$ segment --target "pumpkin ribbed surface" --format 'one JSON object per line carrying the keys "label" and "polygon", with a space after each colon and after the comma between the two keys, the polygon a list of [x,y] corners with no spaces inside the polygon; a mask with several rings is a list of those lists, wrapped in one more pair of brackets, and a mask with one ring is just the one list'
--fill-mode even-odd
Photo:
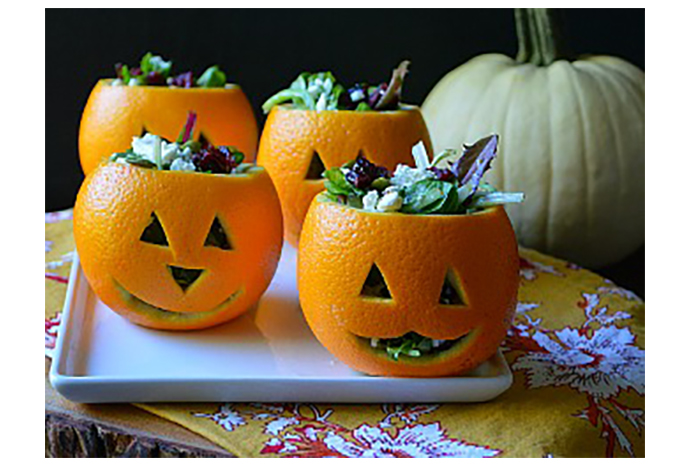
{"label": "pumpkin ribbed surface", "polygon": [[355,159],[360,152],[374,163],[392,170],[400,163],[412,164],[411,148],[420,140],[424,142],[429,153],[433,154],[428,131],[420,112],[416,107],[406,106],[404,110],[383,112],[325,111],[299,110],[278,106],[269,113],[261,139],[257,163],[266,168],[274,181],[280,198],[285,224],[285,237],[293,245],[297,245],[303,222],[311,201],[317,193],[324,189],[324,181],[320,179],[306,179],[315,151],[319,155],[326,169],[341,165]]}
{"label": "pumpkin ribbed surface", "polygon": [[446,75],[429,94],[422,107],[436,149],[457,148],[488,133],[498,133],[501,137],[500,155],[486,179],[500,190],[521,191],[526,194],[526,203],[507,208],[521,244],[591,267],[597,267],[616,262],[637,249],[644,241],[644,130],[645,98],[644,73],[624,60],[606,56],[594,56],[575,61],[558,60],[546,66],[518,62],[504,55],[488,54],[473,59]]}
{"label": "pumpkin ribbed surface", "polygon": [[[298,261],[298,283],[301,305],[308,324],[320,342],[335,356],[354,369],[370,374],[396,376],[441,376],[458,374],[473,368],[494,354],[504,336],[514,313],[519,279],[517,245],[508,217],[500,206],[474,215],[413,215],[365,212],[316,197],[305,220],[300,243]],[[419,358],[403,357],[394,362],[381,351],[375,351],[359,338],[392,338],[402,336],[410,331],[434,339],[454,339],[470,334],[466,339],[444,352]],[[391,295],[390,299],[368,298],[360,295],[364,283],[374,264],[380,269]],[[463,306],[440,305],[439,300],[444,279],[449,271],[457,277],[466,302]]]}
{"label": "pumpkin ribbed surface", "polygon": [[[244,175],[217,175],[147,169],[119,163],[106,163],[88,175],[78,194],[74,212],[74,237],[84,272],[93,289],[103,302],[118,313],[138,324],[163,329],[189,329],[212,326],[235,317],[245,311],[259,299],[273,277],[280,255],[282,243],[282,223],[279,202],[270,178],[263,169]],[[226,250],[205,245],[214,220],[221,223],[232,249]],[[143,232],[151,222],[152,214],[159,220],[168,245],[153,244],[141,240]],[[176,283],[170,267],[203,271],[201,275],[186,291]]]}
{"label": "pumpkin ribbed surface", "polygon": [[214,145],[228,145],[235,146],[246,155],[246,161],[253,161],[256,153],[258,134],[257,124],[249,102],[240,87],[234,86],[227,88],[194,88],[188,89],[151,86],[110,86],[111,80],[104,79],[99,81],[92,91],[82,115],[79,136],[79,150],[82,169],[86,175],[97,167],[101,161],[116,152],[123,152],[131,146],[132,137],[141,135],[144,130],[172,141],[176,140],[189,112],[193,111],[198,114],[196,138],[200,132]]}

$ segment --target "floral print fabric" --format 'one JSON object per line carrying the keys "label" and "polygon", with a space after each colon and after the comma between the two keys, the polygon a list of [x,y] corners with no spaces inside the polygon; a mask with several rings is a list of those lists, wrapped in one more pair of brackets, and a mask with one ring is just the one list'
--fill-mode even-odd
{"label": "floral print fabric", "polygon": [[[645,389],[644,302],[632,293],[584,269],[529,250],[521,250],[521,285],[516,317],[502,348],[516,379],[508,391],[493,401],[481,404],[430,404],[336,405],[295,404],[146,404],[139,407],[187,427],[239,456],[250,457],[615,457],[644,456],[644,393]],[[55,343],[74,245],[71,233],[71,211],[46,214],[46,288],[45,341],[46,355],[50,356]]]}

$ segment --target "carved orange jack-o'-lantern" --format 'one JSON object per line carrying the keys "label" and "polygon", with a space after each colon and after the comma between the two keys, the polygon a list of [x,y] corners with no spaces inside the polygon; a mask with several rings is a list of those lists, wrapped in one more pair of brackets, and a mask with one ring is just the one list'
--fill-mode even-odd
{"label": "carved orange jack-o'-lantern", "polygon": [[197,127],[201,135],[212,144],[235,146],[245,154],[245,161],[254,161],[258,136],[257,124],[249,102],[239,86],[231,86],[223,88],[172,88],[164,86],[112,86],[109,78],[98,82],[92,91],[83,112],[79,135],[79,152],[82,169],[86,175],[97,167],[102,160],[117,152],[123,152],[131,146],[132,137],[149,132],[173,141],[177,138],[180,128],[180,121],[184,121],[189,111],[198,113]]}
{"label": "carved orange jack-o'-lantern", "polygon": [[137,324],[162,329],[190,329],[208,327],[236,317],[258,301],[274,275],[282,245],[282,221],[278,198],[270,178],[263,168],[254,167],[244,174],[225,175],[149,169],[126,164],[106,163],[88,175],[79,192],[74,212],[74,236],[84,273],[96,294],[110,308]]}
{"label": "carved orange jack-o'-lantern", "polygon": [[[501,206],[466,215],[411,215],[396,213],[373,213],[334,203],[320,195],[313,202],[306,218],[300,241],[298,261],[298,282],[301,305],[308,323],[317,338],[332,354],[354,369],[376,375],[428,377],[460,374],[475,367],[495,353],[504,337],[514,315],[519,279],[519,261],[515,237],[509,219]],[[429,350],[416,356],[399,355],[395,361],[381,343],[405,337],[423,339],[428,338]]]}
{"label": "carved orange jack-o'-lantern", "polygon": [[416,107],[405,105],[399,111],[321,111],[293,109],[288,105],[274,107],[269,114],[261,138],[257,163],[266,168],[274,181],[281,203],[285,225],[285,237],[292,245],[297,246],[303,221],[311,202],[315,195],[324,189],[323,171],[355,159],[359,152],[374,163],[392,170],[400,163],[412,164],[411,148],[421,140],[429,153],[433,153],[429,134],[420,112]]}

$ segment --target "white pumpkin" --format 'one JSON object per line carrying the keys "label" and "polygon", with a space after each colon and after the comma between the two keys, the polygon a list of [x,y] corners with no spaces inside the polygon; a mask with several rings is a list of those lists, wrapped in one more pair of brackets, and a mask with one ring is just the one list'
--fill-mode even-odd
{"label": "white pumpkin", "polygon": [[608,56],[591,56],[572,61],[560,59],[552,34],[551,12],[541,9],[516,10],[520,48],[517,60],[497,53],[477,57],[447,74],[434,88],[423,103],[422,111],[431,133],[433,146],[438,149],[457,148],[492,133],[500,134],[499,156],[488,174],[488,180],[500,190],[525,192],[527,198],[523,204],[508,207],[508,211],[521,244],[591,267],[599,267],[619,261],[644,244],[644,151],[645,79],[642,71],[624,60]]}

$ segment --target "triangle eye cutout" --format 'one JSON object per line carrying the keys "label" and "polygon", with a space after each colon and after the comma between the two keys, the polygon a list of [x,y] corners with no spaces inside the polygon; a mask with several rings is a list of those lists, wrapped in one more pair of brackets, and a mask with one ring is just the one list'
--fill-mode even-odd
{"label": "triangle eye cutout", "polygon": [[152,213],[149,223],[142,233],[140,240],[149,243],[164,246],[168,246],[167,236],[166,238],[165,232],[158,218],[155,213]]}
{"label": "triangle eye cutout", "polygon": [[322,174],[326,169],[324,164],[320,156],[317,151],[314,151],[311,160],[305,179],[310,180],[318,180],[322,179]]}
{"label": "triangle eye cutout", "polygon": [[218,247],[223,250],[234,250],[227,235],[218,217],[215,217],[205,241],[204,246]]}
{"label": "triangle eye cutout", "polygon": [[210,144],[210,141],[203,132],[200,132],[199,135],[199,143],[203,146]]}
{"label": "triangle eye cutout", "polygon": [[444,279],[439,302],[442,305],[466,306],[466,302],[463,294],[462,289],[456,276],[451,270],[448,270]]}
{"label": "triangle eye cutout", "polygon": [[364,297],[371,297],[387,299],[391,299],[391,295],[382,273],[375,263],[373,264],[362,288],[360,295]]}

